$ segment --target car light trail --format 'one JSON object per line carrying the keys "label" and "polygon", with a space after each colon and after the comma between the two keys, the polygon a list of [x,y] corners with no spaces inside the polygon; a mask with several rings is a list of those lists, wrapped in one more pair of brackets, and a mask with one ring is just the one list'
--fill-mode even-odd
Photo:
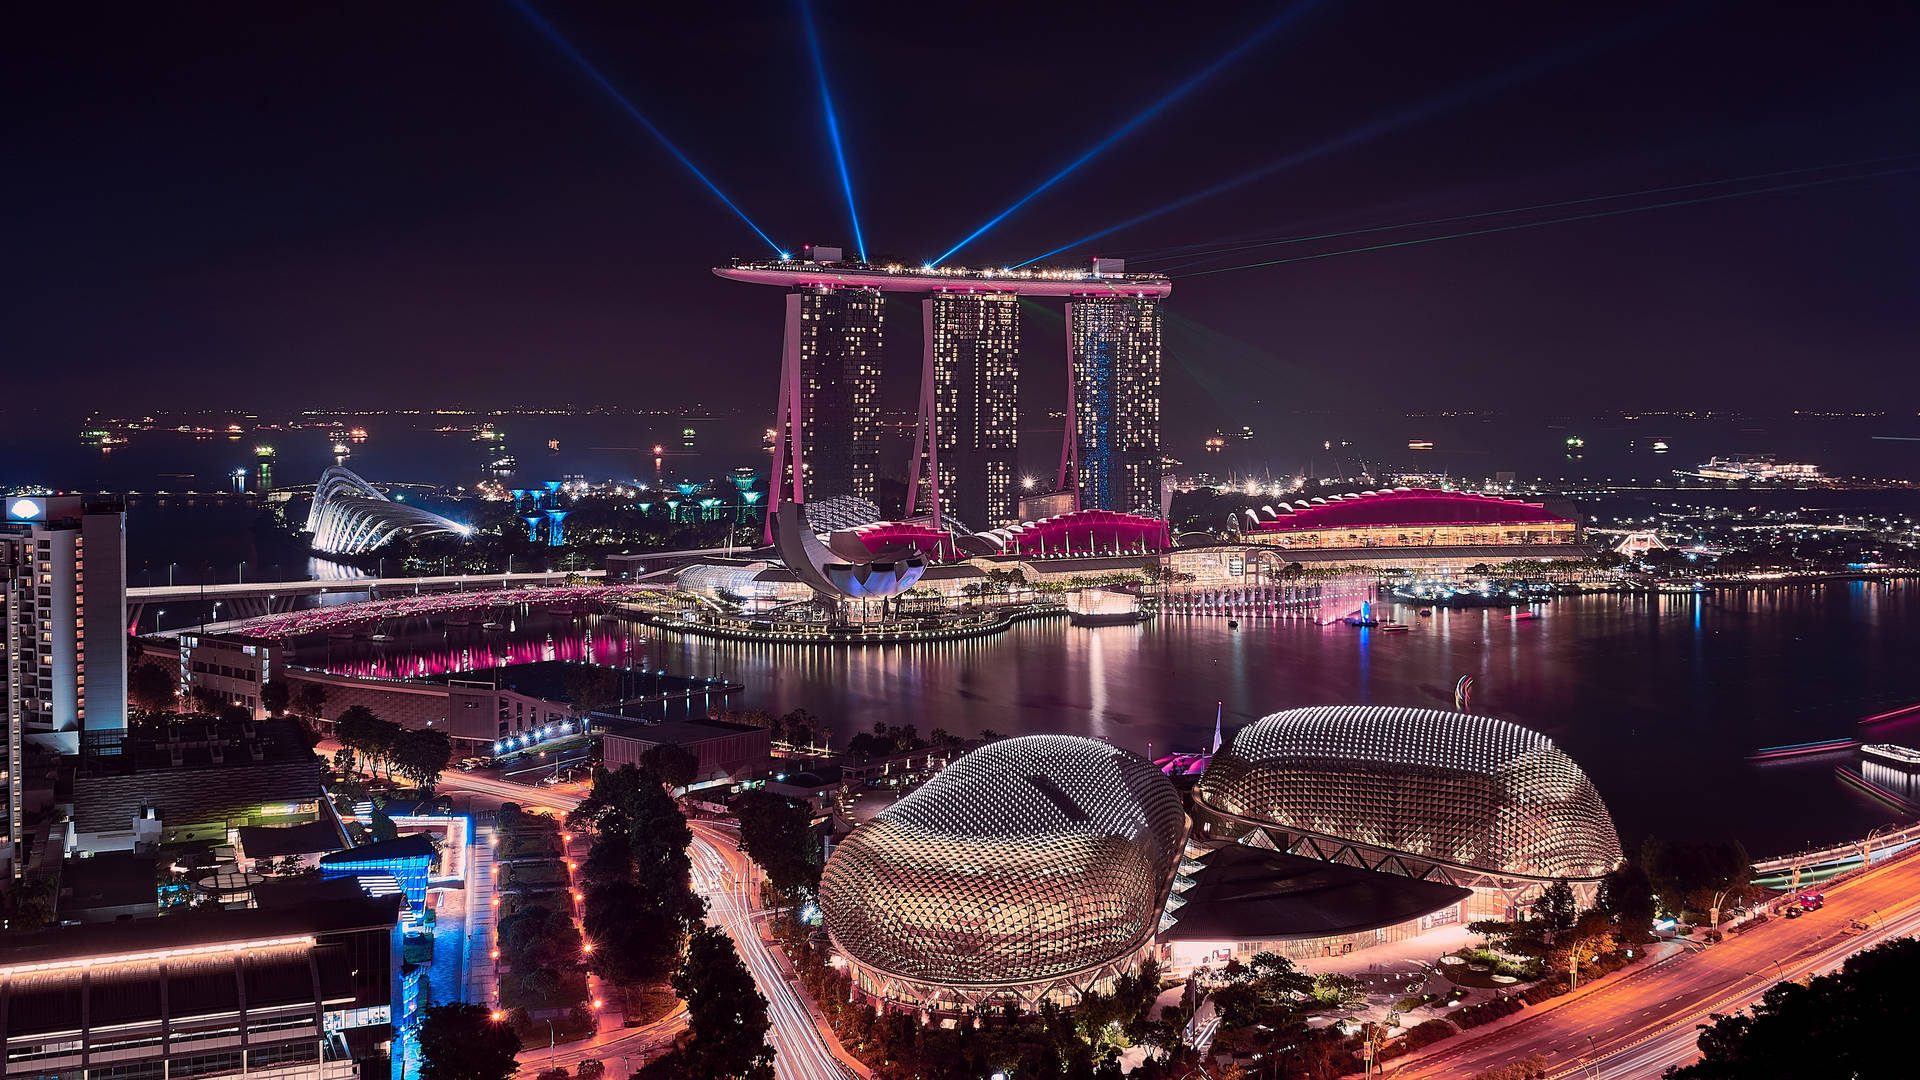
{"label": "car light trail", "polygon": [[783,259],[790,254],[776,243],[683,152],[615,86],[525,0],[509,0],[510,4],[562,53],[584,72],[631,118],[644,128],[714,195],[718,198]]}
{"label": "car light trail", "polygon": [[847,1080],[851,1074],[826,1044],[802,994],[777,965],[756,929],[751,885],[758,877],[751,866],[730,856],[738,853],[721,832],[690,821],[696,836],[689,850],[695,865],[696,884],[709,900],[709,917],[733,939],[736,950],[768,1004],[768,1015],[772,1025],[767,1040],[777,1049],[774,1063],[776,1080]]}
{"label": "car light trail", "polygon": [[808,0],[799,0],[803,24],[818,83],[823,109],[841,184],[846,198],[856,248],[863,263],[868,260],[838,122],[827,79],[822,53]]}
{"label": "car light trail", "polygon": [[1387,115],[1321,143],[1084,236],[1012,266],[1017,269],[1103,237],[1321,157],[1363,143],[1478,100],[1496,92],[1534,79],[1553,69],[1639,32],[1651,20],[1642,20],[1628,27],[1579,44],[1569,45],[1487,77],[1472,80],[1418,104]]}
{"label": "car light trail", "polygon": [[956,253],[1032,200],[1055,185],[1254,48],[1316,7],[1319,0],[1301,0],[1116,129],[1039,185],[961,240],[941,255],[928,261],[930,265],[943,265]]}
{"label": "car light trail", "polygon": [[1328,258],[1343,255],[1407,247],[1442,241],[1607,218],[1653,210],[1716,202],[1756,195],[1792,191],[1840,183],[1920,172],[1920,165],[1842,177],[1827,178],[1688,199],[1672,200],[1653,204],[1459,232],[1225,267],[1190,273],[1187,278]]}

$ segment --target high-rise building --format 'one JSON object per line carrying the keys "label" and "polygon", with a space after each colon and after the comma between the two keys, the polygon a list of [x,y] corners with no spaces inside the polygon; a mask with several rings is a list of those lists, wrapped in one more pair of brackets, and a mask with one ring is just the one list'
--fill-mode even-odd
{"label": "high-rise building", "polygon": [[[1161,471],[1160,402],[1162,329],[1158,298],[1146,295],[1078,296],[1066,305],[1071,369],[1068,443],[1062,457],[1071,460],[1082,507],[1157,514]],[[1063,483],[1068,471],[1063,460]]]}
{"label": "high-rise building", "polygon": [[839,248],[814,247],[799,259],[741,262],[713,270],[721,278],[788,289],[778,409],[767,439],[774,460],[767,509],[841,494],[871,499],[878,468],[881,301],[885,293],[919,295],[925,315],[921,401],[909,477],[907,514],[938,508],[973,529],[993,528],[1017,517],[1022,486],[1015,464],[1018,313],[1022,298],[1066,299],[1071,324],[1071,384],[1078,403],[1069,407],[1057,490],[1092,508],[1157,511],[1161,465],[1159,429],[1160,317],[1157,302],[1172,290],[1164,275],[1127,273],[1121,260],[1096,259],[1088,270],[1026,267],[1018,270],[869,264],[845,261]]}
{"label": "high-rise building", "polygon": [[23,819],[26,751],[67,755],[81,752],[116,753],[126,728],[127,649],[126,644],[124,514],[120,505],[84,507],[79,496],[10,496],[0,514],[0,654],[7,727],[7,754],[0,768],[8,792],[0,828],[0,861],[11,861]]}
{"label": "high-rise building", "polygon": [[[777,467],[783,495],[804,503],[842,494],[873,499],[879,454],[879,388],[883,298],[878,288],[821,286],[796,288],[788,297],[788,363],[783,366],[780,419],[781,433],[791,438],[797,425],[798,440]],[[791,471],[797,464],[802,472],[796,485]]]}
{"label": "high-rise building", "polygon": [[111,747],[126,730],[125,514],[119,504],[83,506],[80,496],[9,496],[0,525],[0,575],[5,579],[8,699],[20,703],[10,715],[10,745],[23,741],[63,754],[77,754],[84,745]]}
{"label": "high-rise building", "polygon": [[[1018,491],[1016,482],[1019,300],[1012,292],[937,292],[922,301],[925,340],[919,425],[910,475],[910,513],[928,511],[953,516],[972,529],[992,528],[1016,520]],[[937,483],[928,482],[926,496],[914,497],[922,477],[937,476]]]}

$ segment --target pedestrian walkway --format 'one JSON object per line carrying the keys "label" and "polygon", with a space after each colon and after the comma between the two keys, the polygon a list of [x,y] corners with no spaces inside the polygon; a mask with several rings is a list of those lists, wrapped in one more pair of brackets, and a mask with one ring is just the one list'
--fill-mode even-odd
{"label": "pedestrian walkway", "polygon": [[1299,970],[1316,975],[1327,974],[1362,975],[1370,972],[1410,970],[1416,967],[1436,965],[1439,957],[1465,947],[1482,945],[1483,938],[1460,925],[1436,928],[1402,941],[1382,944],[1344,955],[1329,957],[1313,957],[1294,961]]}
{"label": "pedestrian walkway", "polygon": [[466,922],[465,888],[442,888],[435,889],[435,924],[433,928],[433,953],[427,977],[431,998],[430,1003],[435,1005],[448,1004],[464,1001],[468,992],[469,944]]}

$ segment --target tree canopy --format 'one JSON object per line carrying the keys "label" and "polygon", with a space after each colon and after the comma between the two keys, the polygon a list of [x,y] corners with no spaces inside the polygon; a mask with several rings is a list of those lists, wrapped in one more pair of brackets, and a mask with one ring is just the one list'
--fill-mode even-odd
{"label": "tree canopy", "polygon": [[1913,1066],[1903,1045],[1908,1026],[1920,1020],[1920,1003],[1913,991],[1920,974],[1920,941],[1902,937],[1849,958],[1840,971],[1801,984],[1781,981],[1769,989],[1748,1015],[1714,1016],[1699,1034],[1700,1062],[1668,1070],[1667,1080],[1796,1080],[1813,1077],[1859,1078],[1913,1076]]}
{"label": "tree canopy", "polygon": [[596,974],[622,984],[658,981],[672,969],[687,930],[704,915],[704,904],[691,890],[691,865],[686,850],[693,836],[678,808],[653,772],[626,766],[617,771],[597,770],[588,797],[567,817],[571,828],[590,830],[595,837],[578,879],[582,893],[581,922],[595,947],[588,961]]}
{"label": "tree canopy", "polygon": [[684,964],[671,980],[675,990],[687,1004],[691,1038],[682,1046],[636,1072],[635,1077],[646,1080],[772,1080],[774,1051],[765,1038],[771,1026],[765,1002],[725,932],[704,923],[692,932]]}
{"label": "tree canopy", "polygon": [[1751,877],[1751,860],[1743,845],[1735,840],[1665,840],[1650,836],[1643,846],[1640,863],[1665,909],[1675,914],[1682,912],[1706,913],[1718,901],[1723,907],[1742,896]]}
{"label": "tree canopy", "polygon": [[698,758],[695,753],[675,743],[665,743],[650,747],[642,753],[642,767],[656,775],[660,781],[673,788],[684,789],[698,777]]}
{"label": "tree canopy", "polygon": [[750,790],[737,795],[730,807],[740,822],[741,848],[764,870],[770,887],[784,906],[795,907],[817,896],[821,872],[819,861],[819,838],[813,833],[811,807],[802,802],[762,790]]}
{"label": "tree canopy", "polygon": [[156,711],[167,711],[175,708],[178,700],[178,689],[176,674],[164,666],[150,660],[142,660],[128,671],[127,693],[130,701],[143,708]]}
{"label": "tree canopy", "polygon": [[455,1003],[428,1007],[423,1013],[417,1032],[422,1059],[420,1080],[505,1080],[519,1068],[515,1057],[522,1045],[519,1036],[506,1024],[494,1020],[489,1010],[477,1004]]}

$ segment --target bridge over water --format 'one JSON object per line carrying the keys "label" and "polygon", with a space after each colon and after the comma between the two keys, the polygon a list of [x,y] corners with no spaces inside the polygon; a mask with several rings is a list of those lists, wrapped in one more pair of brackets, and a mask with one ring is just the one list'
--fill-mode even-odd
{"label": "bridge over water", "polygon": [[[315,598],[323,605],[414,595],[565,585],[569,580],[604,578],[604,570],[445,575],[417,577],[382,577],[134,587],[127,589],[127,615],[132,632],[140,632],[149,612],[172,611],[167,621],[175,629],[213,619],[227,623],[296,610],[303,600]],[[148,627],[150,631],[164,629],[159,624]]]}

